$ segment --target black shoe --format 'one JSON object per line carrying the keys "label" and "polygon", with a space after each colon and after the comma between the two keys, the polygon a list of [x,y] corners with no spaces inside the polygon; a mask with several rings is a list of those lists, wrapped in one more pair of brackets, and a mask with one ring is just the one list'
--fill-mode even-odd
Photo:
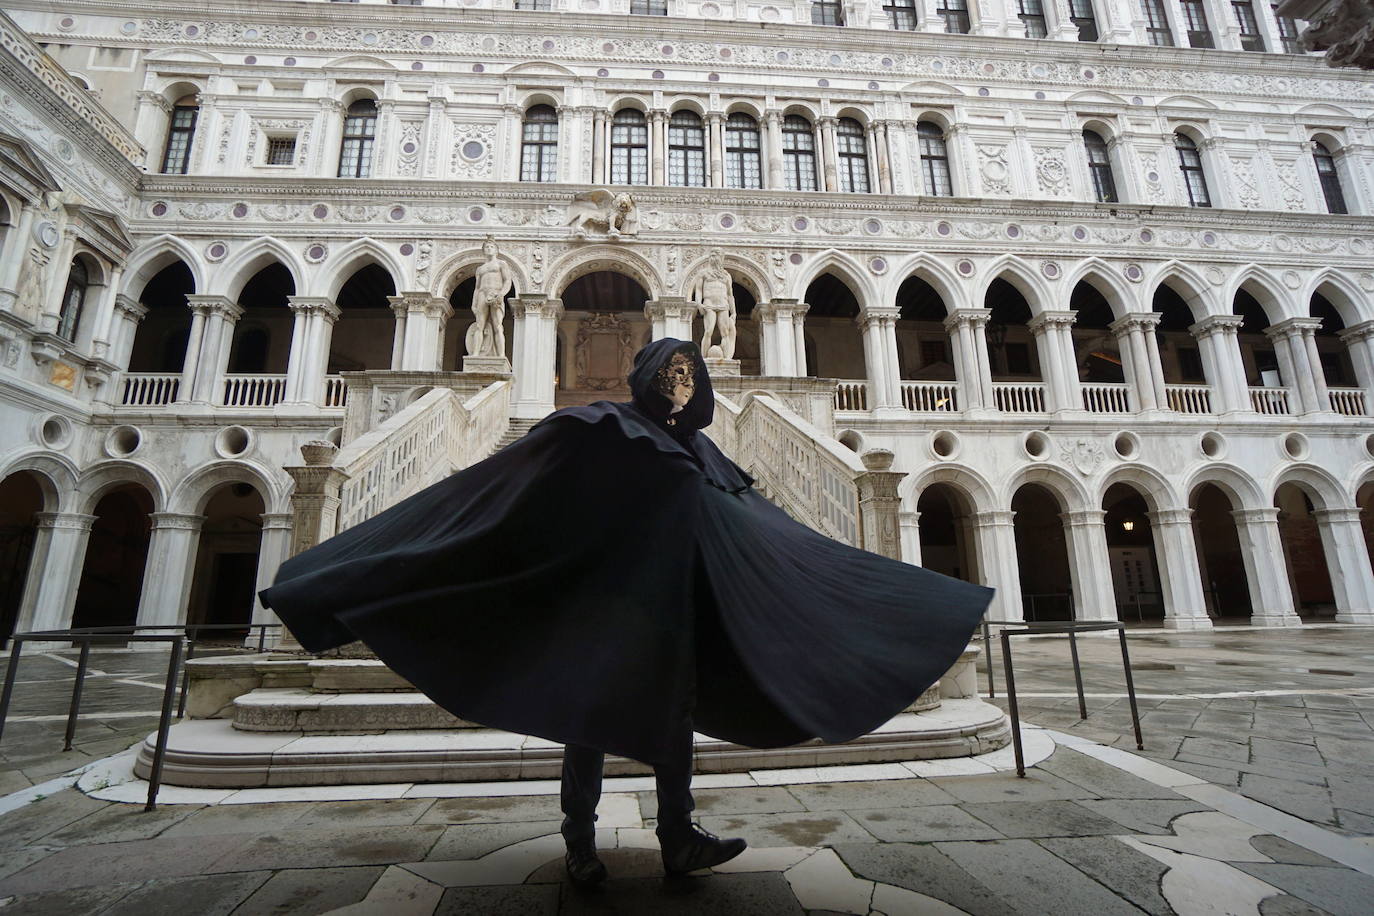
{"label": "black shoe", "polygon": [[662,859],[665,871],[670,875],[678,875],[718,865],[730,860],[742,853],[747,847],[746,841],[741,838],[722,839],[710,833],[697,824],[693,823],[682,830],[660,837]]}
{"label": "black shoe", "polygon": [[569,877],[574,884],[581,886],[590,886],[598,884],[608,879],[608,871],[597,855],[594,839],[568,841],[565,862]]}

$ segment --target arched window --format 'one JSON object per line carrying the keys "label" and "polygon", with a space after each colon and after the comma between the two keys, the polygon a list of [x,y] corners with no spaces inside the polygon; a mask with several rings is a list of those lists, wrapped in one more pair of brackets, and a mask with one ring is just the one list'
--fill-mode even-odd
{"label": "arched window", "polygon": [[884,0],[883,8],[887,13],[893,30],[917,30],[917,16],[915,4],[915,0]]}
{"label": "arched window", "polygon": [[857,120],[850,118],[840,118],[836,125],[836,144],[839,190],[846,192],[868,193],[870,189],[866,146],[864,128]]}
{"label": "arched window", "polygon": [[198,116],[198,105],[194,96],[188,95],[177,101],[172,110],[161,172],[168,174],[187,174],[195,128]]}
{"label": "arched window", "polygon": [[1044,38],[1048,35],[1045,14],[1041,0],[1019,0],[1019,17],[1023,23],[1026,37],[1031,38]]}
{"label": "arched window", "polygon": [[645,115],[636,109],[625,108],[615,113],[612,121],[611,142],[612,159],[611,164],[611,183],[624,185],[645,185],[649,184],[648,165],[648,133]]}
{"label": "arched window", "polygon": [[338,177],[370,178],[376,132],[377,110],[375,102],[369,99],[361,99],[352,103],[346,112],[338,173]]}
{"label": "arched window", "polygon": [[526,111],[523,125],[520,181],[552,182],[557,180],[557,150],[559,125],[557,113],[550,105],[534,105]]}
{"label": "arched window", "polygon": [[816,170],[815,138],[811,123],[806,118],[795,115],[787,115],[782,124],[784,171],[787,189],[793,190],[812,191],[817,189]]}
{"label": "arched window", "polygon": [[725,173],[726,185],[731,188],[762,189],[761,141],[759,128],[755,119],[741,111],[730,115],[725,124]]}
{"label": "arched window", "polygon": [[936,11],[944,20],[946,33],[959,34],[966,34],[970,32],[970,21],[967,0],[936,0]]}
{"label": "arched window", "polygon": [[1082,134],[1087,156],[1088,165],[1096,201],[1101,202],[1118,203],[1118,199],[1107,144],[1102,136],[1093,130],[1085,129]]}
{"label": "arched window", "polygon": [[1328,147],[1319,141],[1313,141],[1313,154],[1317,172],[1327,207],[1328,212],[1335,214],[1345,214],[1349,212],[1345,201],[1335,160]]}
{"label": "arched window", "polygon": [[668,184],[675,186],[688,186],[703,187],[706,183],[705,131],[701,117],[691,110],[679,110],[670,116],[668,127]]}
{"label": "arched window", "polygon": [[920,144],[921,165],[926,193],[933,196],[953,196],[952,184],[944,132],[936,123],[929,121],[920,121],[916,127]]}
{"label": "arched window", "polygon": [[1078,40],[1084,42],[1096,42],[1099,38],[1099,34],[1092,0],[1069,0],[1069,8],[1071,21],[1078,27]]}
{"label": "arched window", "polygon": [[1189,204],[1196,207],[1211,207],[1211,201],[1200,154],[1195,142],[1185,134],[1176,132],[1174,136],[1174,142],[1178,155],[1181,175],[1188,194]]}
{"label": "arched window", "polygon": [[839,26],[844,26],[843,3],[838,0],[813,0],[811,7],[811,18],[812,24]]}
{"label": "arched window", "polygon": [[70,266],[68,277],[61,304],[57,329],[57,335],[66,340],[74,342],[89,283],[88,271],[80,258],[73,260]]}

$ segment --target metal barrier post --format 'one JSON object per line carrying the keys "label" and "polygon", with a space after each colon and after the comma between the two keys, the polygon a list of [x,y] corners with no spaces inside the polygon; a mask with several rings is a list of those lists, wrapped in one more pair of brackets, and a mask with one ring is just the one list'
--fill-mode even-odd
{"label": "metal barrier post", "polygon": [[1010,643],[1010,632],[1004,629],[1000,635],[1003,654],[1004,672],[1006,678],[1009,713],[1011,720],[1012,733],[1017,773],[1019,777],[1025,777],[1024,757],[1020,730],[1019,713],[1014,680],[1013,666]]}
{"label": "metal barrier post", "polygon": [[156,744],[149,779],[149,788],[145,811],[153,811],[156,807],[156,799],[160,786],[169,730],[171,722],[174,693],[176,688],[182,654],[182,638],[176,638],[172,641]]}
{"label": "metal barrier post", "polygon": [[18,668],[23,639],[16,637],[11,639],[10,656],[4,683],[3,692],[0,696],[0,737],[2,739],[9,710]]}
{"label": "metal barrier post", "polygon": [[1087,711],[1078,650],[1076,642],[1076,635],[1073,629],[1069,629],[1068,633],[1070,644],[1071,654],[1081,721],[1088,717]]}
{"label": "metal barrier post", "polygon": [[261,655],[265,650],[265,637],[267,626],[266,624],[258,626],[259,637],[257,650]]}
{"label": "metal barrier post", "polygon": [[1140,724],[1132,672],[1128,653],[1125,627],[1118,627],[1118,631],[1123,661],[1123,667],[1132,717],[1134,733],[1138,749],[1144,750],[1143,739]]}
{"label": "metal barrier post", "polygon": [[64,751],[72,751],[84,684],[84,678],[87,672],[91,645],[91,640],[87,638],[82,640],[77,670],[70,705],[64,741]]}
{"label": "metal barrier post", "polygon": [[991,644],[990,627],[988,622],[985,620],[981,623],[985,657],[987,665],[988,685],[989,698],[995,698],[996,694],[995,689],[994,666],[991,651]]}
{"label": "metal barrier post", "polygon": [[[181,687],[181,693],[178,703],[176,715],[178,719],[184,718],[189,688],[189,667],[185,667],[182,672]],[[194,657],[195,649],[195,639],[192,635],[188,643],[185,657],[188,662]],[[193,629],[188,627],[188,633],[194,633]]]}

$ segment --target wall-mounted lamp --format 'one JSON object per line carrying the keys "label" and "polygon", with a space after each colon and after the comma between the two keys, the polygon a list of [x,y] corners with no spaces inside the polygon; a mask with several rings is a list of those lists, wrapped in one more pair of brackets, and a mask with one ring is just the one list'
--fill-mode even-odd
{"label": "wall-mounted lamp", "polygon": [[1135,526],[1135,520],[1128,518],[1121,521],[1121,526],[1123,531],[1130,532],[1134,530]]}

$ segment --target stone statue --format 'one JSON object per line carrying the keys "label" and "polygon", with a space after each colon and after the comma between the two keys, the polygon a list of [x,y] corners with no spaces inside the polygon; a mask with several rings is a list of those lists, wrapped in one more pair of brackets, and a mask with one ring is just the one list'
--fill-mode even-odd
{"label": "stone statue", "polygon": [[[702,353],[711,358],[733,359],[737,336],[736,331],[736,312],[732,277],[724,267],[723,254],[718,248],[710,251],[708,267],[697,276],[689,293],[689,298],[699,304],[704,329],[701,345]],[[718,327],[720,334],[720,342],[717,346],[711,342]]]}
{"label": "stone statue", "polygon": [[578,239],[586,239],[589,229],[605,231],[608,239],[616,240],[624,236],[634,236],[638,230],[638,210],[631,196],[624,192],[615,193],[602,189],[576,193],[568,208],[565,222],[572,228],[573,236]]}
{"label": "stone statue", "polygon": [[501,358],[505,356],[505,342],[503,325],[506,295],[513,289],[514,282],[511,270],[498,256],[494,240],[490,236],[483,242],[482,251],[485,261],[476,268],[475,278],[476,284],[471,305],[475,320],[467,330],[465,340],[467,355],[472,356]]}

